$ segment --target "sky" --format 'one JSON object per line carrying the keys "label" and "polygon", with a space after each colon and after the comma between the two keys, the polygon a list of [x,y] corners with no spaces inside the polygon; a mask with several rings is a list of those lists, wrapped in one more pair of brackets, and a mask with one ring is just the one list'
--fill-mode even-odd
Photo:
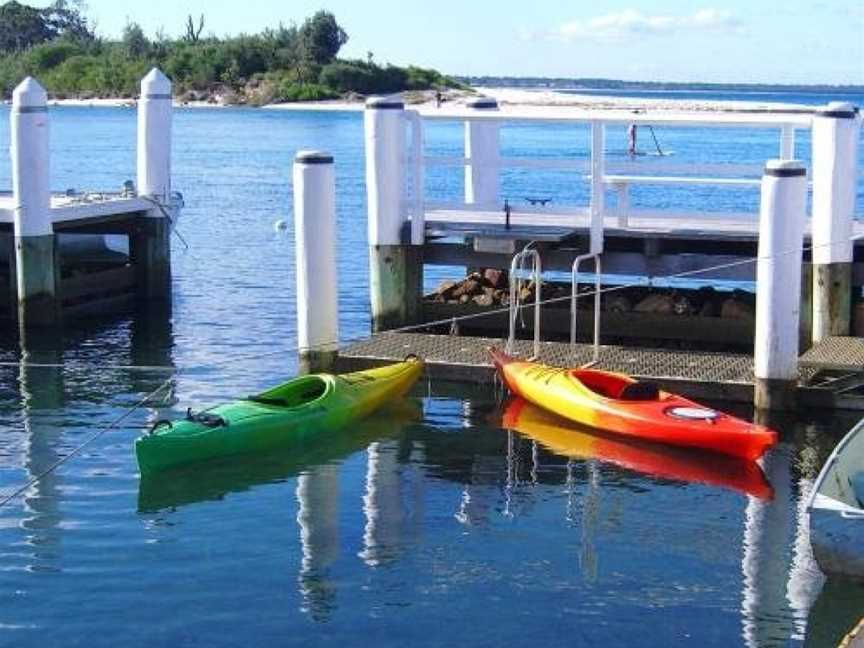
{"label": "sky", "polygon": [[160,28],[173,37],[183,33],[186,16],[205,14],[205,32],[221,36],[256,32],[280,24],[298,23],[319,9],[331,10],[350,37],[340,56],[365,58],[370,51],[377,62],[432,67],[449,74],[477,75],[610,78],[649,81],[864,84],[864,0],[709,0],[706,4],[684,0],[637,0],[580,2],[576,0],[257,0],[151,0],[133,3],[114,0],[86,0],[87,11],[102,36],[117,37],[128,20],[137,21],[150,36]]}

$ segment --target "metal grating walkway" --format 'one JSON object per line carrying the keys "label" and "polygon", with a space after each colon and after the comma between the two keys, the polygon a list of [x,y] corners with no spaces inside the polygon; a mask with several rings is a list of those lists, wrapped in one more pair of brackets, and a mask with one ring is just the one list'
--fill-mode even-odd
{"label": "metal grating walkway", "polygon": [[[704,397],[728,398],[734,400],[752,400],[752,384],[753,362],[750,356],[741,354],[638,348],[615,346],[601,346],[599,368],[622,372],[676,386],[681,392]],[[504,347],[502,339],[407,333],[384,333],[350,345],[340,351],[339,367],[343,370],[356,369],[399,360],[412,353],[425,358],[431,375],[441,379],[474,381],[491,379],[493,368],[486,351],[489,346]],[[576,359],[571,358],[569,344],[557,342],[541,342],[540,360],[551,365],[574,366],[586,363],[592,359],[592,346],[587,344],[577,345]],[[526,358],[533,352],[533,341],[520,340],[515,343],[518,354]]]}
{"label": "metal grating walkway", "polygon": [[837,337],[826,338],[817,343],[801,356],[800,361],[801,366],[812,369],[836,371],[859,372],[864,372],[864,338],[854,337]]}

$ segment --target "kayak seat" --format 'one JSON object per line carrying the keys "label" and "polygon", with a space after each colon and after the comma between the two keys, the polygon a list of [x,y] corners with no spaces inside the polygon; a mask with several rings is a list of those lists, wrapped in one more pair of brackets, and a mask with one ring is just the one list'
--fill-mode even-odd
{"label": "kayak seat", "polygon": [[632,383],[628,383],[621,391],[618,396],[619,400],[645,401],[658,400],[660,395],[660,391],[657,385],[651,382],[645,381],[637,381]]}
{"label": "kayak seat", "polygon": [[257,403],[278,407],[291,408],[299,407],[316,400],[324,395],[327,391],[327,382],[318,376],[313,375],[299,378],[278,387],[265,392],[247,397],[247,400]]}
{"label": "kayak seat", "polygon": [[256,403],[267,405],[280,406],[287,406],[287,402],[281,398],[274,398],[254,395],[253,396],[249,396],[245,399]]}

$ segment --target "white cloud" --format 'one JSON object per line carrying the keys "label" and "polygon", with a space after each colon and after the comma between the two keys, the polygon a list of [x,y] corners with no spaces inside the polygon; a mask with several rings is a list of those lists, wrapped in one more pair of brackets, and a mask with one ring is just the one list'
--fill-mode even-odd
{"label": "white cloud", "polygon": [[[694,32],[717,31],[736,32],[741,30],[741,22],[728,11],[709,8],[699,10],[689,15],[680,16],[670,15],[647,15],[635,9],[627,9],[620,12],[601,15],[585,20],[568,21],[549,31],[539,33],[548,38],[566,41],[590,39],[607,41],[628,40],[638,37],[669,34],[677,32]],[[530,34],[536,38],[538,32]]]}

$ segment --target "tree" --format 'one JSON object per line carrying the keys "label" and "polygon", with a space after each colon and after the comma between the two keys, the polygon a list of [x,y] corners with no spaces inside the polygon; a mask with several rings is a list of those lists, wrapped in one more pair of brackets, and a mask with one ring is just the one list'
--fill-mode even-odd
{"label": "tree", "polygon": [[299,31],[299,36],[304,56],[308,61],[320,65],[325,65],[333,61],[341,48],[348,40],[347,34],[342,27],[338,25],[334,15],[330,12],[321,10],[305,21]]}
{"label": "tree", "polygon": [[94,40],[94,35],[84,15],[79,1],[57,0],[44,9],[36,9],[13,0],[0,6],[0,52],[17,52],[41,43],[61,37],[78,42],[90,42]]}
{"label": "tree", "polygon": [[204,16],[202,13],[199,18],[199,24],[196,30],[191,14],[187,16],[186,33],[183,38],[185,40],[190,43],[198,43],[204,27]]}
{"label": "tree", "polygon": [[53,33],[52,38],[62,37],[79,42],[89,42],[94,40],[95,36],[89,22],[84,14],[85,7],[82,0],[54,0],[56,1],[41,11],[48,29]]}
{"label": "tree", "polygon": [[52,39],[56,34],[47,25],[42,11],[13,0],[0,6],[0,52],[17,52],[32,46]]}
{"label": "tree", "polygon": [[123,31],[122,40],[126,55],[130,58],[143,58],[149,55],[151,47],[150,43],[139,24],[133,21],[126,24]]}

